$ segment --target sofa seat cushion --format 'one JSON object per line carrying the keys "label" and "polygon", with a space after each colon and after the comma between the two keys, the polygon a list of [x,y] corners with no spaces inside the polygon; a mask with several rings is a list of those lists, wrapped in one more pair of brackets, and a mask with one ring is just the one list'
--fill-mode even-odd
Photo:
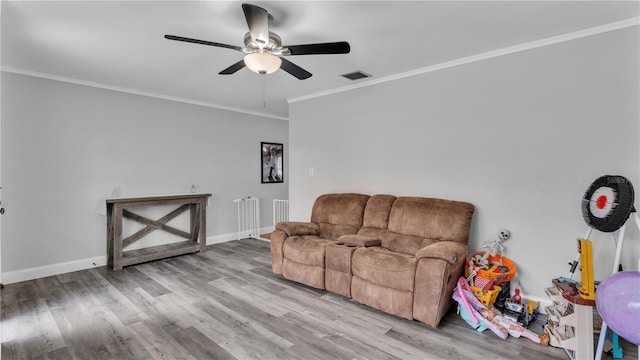
{"label": "sofa seat cushion", "polygon": [[286,239],[283,250],[284,258],[303,264],[324,267],[325,261],[325,245],[334,243],[334,241],[314,236],[292,236]]}
{"label": "sofa seat cushion", "polygon": [[354,252],[352,262],[352,273],[363,280],[389,288],[409,291],[413,291],[417,260],[413,256],[401,253],[394,252],[379,246],[359,248]]}

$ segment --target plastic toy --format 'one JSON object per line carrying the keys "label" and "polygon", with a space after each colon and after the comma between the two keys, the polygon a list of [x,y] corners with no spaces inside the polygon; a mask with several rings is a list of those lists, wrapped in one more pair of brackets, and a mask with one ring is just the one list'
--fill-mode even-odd
{"label": "plastic toy", "polygon": [[[502,239],[498,238],[500,239],[494,239],[488,240],[483,243],[483,248],[487,249],[487,256],[490,255],[494,256],[497,255],[501,255],[504,250],[504,246],[501,243]],[[510,236],[504,235],[504,239],[508,238]]]}
{"label": "plastic toy", "polygon": [[496,301],[498,296],[501,291],[501,287],[499,286],[493,285],[493,282],[489,282],[491,283],[483,288],[477,287],[469,287],[474,295],[483,305],[488,306],[493,305]]}
{"label": "plastic toy", "polygon": [[504,340],[510,335],[517,337],[524,336],[544,346],[548,346],[549,337],[546,333],[540,336],[521,326],[520,324],[502,316],[498,310],[494,309],[490,309],[480,303],[471,292],[469,286],[465,278],[461,277],[458,281],[458,285],[453,295],[453,299],[458,302],[458,310],[462,318],[471,326],[479,332],[489,329]]}
{"label": "plastic toy", "polygon": [[509,301],[505,301],[505,307],[503,311],[504,316],[513,320],[525,327],[527,327],[535,320],[537,311],[539,304],[538,302],[524,298],[522,298],[520,303]]}
{"label": "plastic toy", "polygon": [[633,211],[634,195],[634,190],[632,184],[625,177],[617,175],[605,175],[596,179],[587,190],[583,197],[582,204],[582,211],[585,222],[591,227],[603,232],[614,232],[623,226]]}
{"label": "plastic toy", "polygon": [[[612,273],[616,273],[620,263],[627,220],[634,219],[640,231],[640,217],[634,207],[634,192],[632,184],[623,176],[613,175],[604,175],[595,180],[587,190],[582,200],[582,209],[583,217],[588,227],[584,239],[589,239],[593,229],[610,234],[616,240],[614,233],[617,231],[616,251]],[[614,307],[607,309],[612,312],[607,316],[629,331],[627,335],[635,339],[637,345],[640,341],[640,327],[636,326],[640,319],[638,315],[640,302],[632,303],[631,299],[626,303],[614,295],[612,299],[607,299],[602,306],[607,307],[612,303],[623,306],[636,306],[635,311],[629,308],[620,312],[633,312],[635,316],[625,327],[624,318]],[[582,326],[576,326],[576,335],[578,346],[576,357],[581,353],[586,357],[593,358],[592,347],[592,331],[585,331],[591,328],[592,314],[587,309],[581,310],[582,305],[576,305],[578,320],[582,322]],[[601,360],[605,340],[607,335],[608,321],[600,310],[603,319],[594,360]],[[581,300],[595,303],[598,301],[586,299],[592,292],[589,280],[587,285],[584,277],[581,282],[589,287],[581,288]],[[580,251],[574,261],[570,263],[570,279],[572,278],[578,263],[583,255]],[[630,287],[637,293],[637,281],[635,286]],[[630,324],[636,324],[634,333]],[[600,291],[596,291],[595,296],[596,300]],[[588,277],[593,274],[585,274]],[[585,271],[582,269],[583,276]]]}
{"label": "plastic toy", "polygon": [[482,316],[479,310],[486,309],[486,308],[473,294],[465,278],[461,277],[458,281],[456,290],[454,290],[453,299],[458,302],[458,311],[461,317],[473,328],[480,332],[489,329],[502,339],[506,339],[508,336],[508,332],[504,329],[491,322]]}
{"label": "plastic toy", "polygon": [[609,329],[606,334],[607,340],[611,341],[611,349],[606,351],[611,354],[613,358],[618,359],[623,358],[624,356],[624,352],[622,348],[619,344],[619,335]]}
{"label": "plastic toy", "polygon": [[513,297],[513,302],[519,304],[521,303],[520,289],[515,288],[517,289],[513,290],[515,291],[515,293]]}
{"label": "plastic toy", "polygon": [[490,279],[496,279],[495,285],[500,285],[511,280],[515,277],[515,264],[501,254],[505,249],[501,242],[510,238],[511,234],[509,230],[505,229],[501,229],[498,233],[498,238],[484,241],[482,248],[487,250],[474,253],[469,255],[466,260],[465,275],[470,284],[490,290],[484,286]]}
{"label": "plastic toy", "polygon": [[508,280],[507,282],[501,283],[500,288],[501,286],[501,290],[497,297],[496,301],[493,306],[495,307],[502,312],[504,312],[505,308],[505,304],[510,298],[510,294],[511,290],[510,287],[510,283]]}
{"label": "plastic toy", "polygon": [[640,272],[636,271],[623,271],[615,274],[607,278],[600,284],[596,292],[596,306],[602,318],[610,328],[620,336],[634,344],[640,345],[640,285]]}
{"label": "plastic toy", "polygon": [[581,286],[579,290],[580,297],[584,299],[593,300],[595,299],[595,290],[593,274],[592,245],[591,241],[583,239],[578,239],[578,246],[580,255],[581,273]]}
{"label": "plastic toy", "polygon": [[487,252],[475,252],[468,255],[465,268],[465,276],[471,278],[475,276],[476,280],[479,278],[486,279],[496,279],[496,285],[512,280],[515,276],[517,269],[515,264],[510,259],[499,254],[495,255],[491,255]]}
{"label": "plastic toy", "polygon": [[523,336],[543,346],[548,346],[550,338],[548,334],[546,333],[539,335],[529,330],[513,320],[503,316],[497,309],[490,309],[486,308],[481,311],[481,314],[490,321],[506,329],[511,336],[515,337],[519,337]]}

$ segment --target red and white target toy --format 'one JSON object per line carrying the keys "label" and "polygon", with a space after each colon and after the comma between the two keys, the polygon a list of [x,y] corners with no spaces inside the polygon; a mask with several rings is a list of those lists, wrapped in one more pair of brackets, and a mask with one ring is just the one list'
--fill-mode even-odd
{"label": "red and white target toy", "polygon": [[588,189],[585,194],[582,201],[582,211],[584,220],[590,227],[603,232],[614,232],[624,225],[631,213],[635,210],[633,206],[634,200],[634,192],[632,184],[623,176],[613,175],[605,175],[595,180]]}

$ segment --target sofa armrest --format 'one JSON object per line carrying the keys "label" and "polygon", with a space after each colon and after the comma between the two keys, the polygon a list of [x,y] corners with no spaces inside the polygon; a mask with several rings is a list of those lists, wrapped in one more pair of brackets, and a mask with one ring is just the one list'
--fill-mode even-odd
{"label": "sofa armrest", "polygon": [[309,222],[280,222],[275,225],[276,230],[280,230],[284,232],[289,236],[319,235],[319,231],[320,229],[318,224]]}
{"label": "sofa armrest", "polygon": [[341,236],[338,240],[339,243],[343,243],[349,245],[359,246],[362,247],[378,246],[382,243],[378,239],[371,237],[359,235],[345,235]]}
{"label": "sofa armrest", "polygon": [[461,243],[453,241],[440,241],[420,249],[415,256],[417,259],[426,258],[435,258],[444,260],[451,264],[455,264],[466,257],[468,251],[467,246]]}
{"label": "sofa armrest", "polygon": [[288,237],[286,233],[281,230],[276,229],[271,233],[270,242],[270,249],[272,264],[272,270],[274,274],[283,274],[284,245],[285,241]]}
{"label": "sofa armrest", "polygon": [[[418,260],[414,282],[413,313],[413,318],[436,328],[444,315],[454,303],[451,295],[459,277],[464,276],[465,258],[462,248],[467,249],[465,245],[456,242],[442,241],[420,249],[417,255],[422,257]],[[457,258],[455,264],[449,261]]]}

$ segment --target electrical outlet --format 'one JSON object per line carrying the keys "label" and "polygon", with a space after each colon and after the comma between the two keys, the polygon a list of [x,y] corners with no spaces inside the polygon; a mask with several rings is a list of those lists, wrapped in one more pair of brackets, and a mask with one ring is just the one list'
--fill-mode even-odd
{"label": "electrical outlet", "polygon": [[309,176],[313,176],[314,174],[314,169],[313,167],[309,167],[308,172]]}
{"label": "electrical outlet", "polygon": [[503,241],[509,239],[511,235],[510,231],[506,229],[500,229],[498,232],[498,239]]}

